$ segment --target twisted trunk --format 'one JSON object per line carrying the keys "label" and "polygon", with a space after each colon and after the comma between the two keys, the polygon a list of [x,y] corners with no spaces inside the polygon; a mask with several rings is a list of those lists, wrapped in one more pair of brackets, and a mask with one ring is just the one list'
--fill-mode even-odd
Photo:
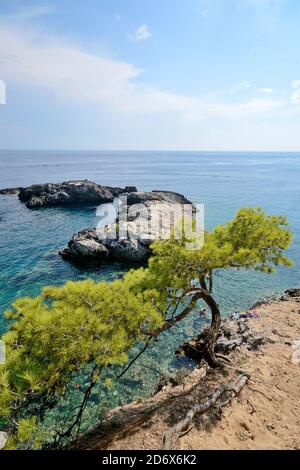
{"label": "twisted trunk", "polygon": [[[194,288],[193,292],[197,299],[202,299],[206,303],[210,310],[211,314],[211,325],[199,334],[199,335],[183,345],[177,350],[177,354],[181,354],[183,353],[197,361],[204,359],[211,368],[222,367],[223,364],[219,360],[215,352],[215,348],[221,324],[221,313],[218,305],[207,286],[204,278],[200,278],[200,282],[201,288]],[[210,279],[210,286],[212,281]]]}
{"label": "twisted trunk", "polygon": [[211,324],[209,328],[203,333],[202,337],[201,352],[203,357],[209,365],[214,368],[218,367],[221,365],[217,358],[215,353],[215,349],[216,343],[220,328],[221,322],[221,317],[220,310],[218,305],[212,296],[208,291],[202,292],[202,297],[210,309],[211,313]]}
{"label": "twisted trunk", "polygon": [[153,331],[144,331],[145,334],[151,337],[156,337],[163,332],[167,331],[180,321],[187,317],[194,309],[200,299],[204,300],[211,312],[211,325],[195,339],[185,344],[176,352],[185,354],[197,360],[204,359],[208,364],[210,366],[214,368],[222,366],[215,353],[215,347],[221,324],[221,316],[219,307],[212,295],[210,290],[212,287],[212,275],[210,272],[210,288],[208,289],[204,277],[199,278],[200,288],[194,287],[182,297],[182,299],[187,295],[191,296],[188,305],[176,316],[166,321],[163,326]]}

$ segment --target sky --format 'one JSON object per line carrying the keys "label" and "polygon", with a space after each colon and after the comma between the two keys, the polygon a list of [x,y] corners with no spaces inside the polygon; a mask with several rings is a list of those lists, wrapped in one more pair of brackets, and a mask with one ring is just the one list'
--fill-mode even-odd
{"label": "sky", "polygon": [[46,1],[19,0],[0,0],[0,149],[199,150],[252,151],[300,151],[300,2],[296,0],[53,0]]}

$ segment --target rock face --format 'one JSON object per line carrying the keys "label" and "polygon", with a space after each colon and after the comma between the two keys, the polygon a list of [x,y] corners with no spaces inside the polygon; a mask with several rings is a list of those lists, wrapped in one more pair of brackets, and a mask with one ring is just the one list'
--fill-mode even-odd
{"label": "rock face", "polygon": [[105,203],[112,202],[114,198],[123,193],[132,193],[138,190],[134,187],[116,188],[99,185],[93,182],[86,180],[78,180],[76,181],[70,181],[57,184],[53,184],[49,183],[45,184],[37,184],[20,190],[19,195],[19,199],[26,204],[27,208],[33,208],[45,206],[74,204],[95,203]]}
{"label": "rock face", "polygon": [[291,288],[293,289],[289,289],[284,292],[288,295],[287,296],[294,298],[300,298],[300,288]]}
{"label": "rock face", "polygon": [[22,187],[18,187],[14,188],[8,188],[0,189],[0,195],[15,195],[20,193],[23,189]]}
{"label": "rock face", "polygon": [[175,221],[181,219],[187,206],[192,208],[192,203],[182,195],[174,192],[155,191],[151,192],[132,192],[126,195],[126,203],[120,206],[116,213],[115,222],[92,229],[88,229],[75,234],[69,242],[67,247],[58,253],[65,259],[81,262],[95,260],[102,261],[108,259],[114,259],[120,261],[139,263],[144,263],[151,254],[150,246],[155,240],[169,237],[172,226],[175,214]]}

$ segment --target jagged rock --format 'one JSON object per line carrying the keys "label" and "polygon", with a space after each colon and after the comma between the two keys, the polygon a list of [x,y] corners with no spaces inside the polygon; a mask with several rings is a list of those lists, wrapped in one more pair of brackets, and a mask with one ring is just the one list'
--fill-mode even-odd
{"label": "jagged rock", "polygon": [[97,204],[112,202],[114,198],[124,193],[132,193],[138,190],[134,187],[116,188],[106,186],[102,186],[87,180],[78,180],[74,181],[70,181],[57,184],[45,183],[47,184],[36,184],[26,188],[21,189],[19,193],[19,199],[26,204],[27,208],[33,208],[52,205],[81,204],[88,203],[99,203]]}
{"label": "jagged rock", "polygon": [[290,297],[295,298],[300,298],[300,288],[291,288],[293,289],[289,289],[284,292]]}
{"label": "jagged rock", "polygon": [[76,246],[77,251],[83,256],[85,256],[95,258],[105,258],[108,254],[109,253],[107,249],[102,245],[96,242],[95,240],[91,239],[84,239],[82,240],[78,240]]}
{"label": "jagged rock", "polygon": [[18,194],[24,189],[21,187],[18,187],[14,188],[8,188],[0,189],[0,195],[13,195]]}
{"label": "jagged rock", "polygon": [[[147,260],[151,252],[149,248],[138,240],[129,240],[125,238],[116,240],[112,240],[108,238],[99,238],[96,229],[88,229],[73,235],[66,248],[58,253],[65,259],[82,262],[88,262],[92,260],[104,260],[108,258],[124,261],[142,263]],[[107,231],[112,231],[114,228],[114,224],[105,227]]]}
{"label": "jagged rock", "polygon": [[248,319],[244,319],[234,320],[229,318],[224,321],[220,329],[220,334],[217,340],[216,347],[217,352],[227,353],[238,347],[243,346],[250,350],[256,350],[261,346],[265,344],[274,342],[271,335],[267,336],[259,333],[254,333],[250,329],[248,323]]}
{"label": "jagged rock", "polygon": [[164,191],[154,190],[150,192],[133,192],[127,195],[127,204],[130,205],[137,204],[141,203],[142,204],[153,201],[166,202],[172,204],[190,204],[192,203],[179,193],[174,192],[170,191]]}
{"label": "jagged rock", "polygon": [[172,192],[157,191],[153,192],[136,192],[127,194],[127,203],[121,207],[116,217],[116,222],[102,226],[96,229],[88,229],[75,234],[69,242],[67,247],[58,253],[65,259],[82,262],[89,261],[92,259],[104,260],[110,258],[120,261],[139,263],[143,263],[148,259],[151,254],[150,246],[155,240],[166,238],[170,235],[171,227],[170,213],[180,211],[178,215],[181,219],[184,204],[192,205],[183,195]]}
{"label": "jagged rock", "polygon": [[[221,324],[219,335],[217,339],[215,349],[216,353],[227,354],[239,347],[243,347],[249,350],[256,350],[263,345],[276,342],[273,335],[255,332],[251,330],[248,324],[248,319],[243,319],[243,318],[236,320],[228,318]],[[177,355],[184,355],[197,361],[201,361],[202,357],[203,346],[206,339],[206,328],[204,328],[199,335],[194,337],[186,343],[179,347],[176,352]]]}

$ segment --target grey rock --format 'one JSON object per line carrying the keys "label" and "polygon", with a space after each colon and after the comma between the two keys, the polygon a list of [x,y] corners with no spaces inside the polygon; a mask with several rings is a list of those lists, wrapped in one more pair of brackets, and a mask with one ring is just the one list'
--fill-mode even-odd
{"label": "grey rock", "polygon": [[18,187],[14,188],[8,188],[0,189],[0,195],[15,195],[20,193],[23,189],[22,187]]}
{"label": "grey rock", "polygon": [[[96,229],[88,229],[73,235],[66,248],[58,253],[65,259],[82,262],[89,262],[93,260],[97,260],[102,261],[108,258],[123,261],[142,263],[146,261],[150,255],[150,250],[138,240],[132,240],[124,239],[112,240],[108,238],[99,239]],[[106,228],[113,230],[113,224]]]}
{"label": "grey rock", "polygon": [[44,184],[37,184],[20,190],[19,195],[19,199],[26,204],[27,208],[32,208],[55,205],[77,204],[98,203],[98,204],[112,202],[114,198],[121,194],[130,192],[130,194],[138,190],[134,187],[116,188],[99,185],[93,182],[86,180],[76,180],[55,184],[48,183]]}
{"label": "grey rock", "polygon": [[95,258],[105,258],[108,254],[109,253],[107,249],[103,245],[96,242],[95,240],[91,239],[84,239],[82,240],[78,240],[76,243],[76,251],[82,256],[90,257]]}
{"label": "grey rock", "polygon": [[291,288],[293,289],[289,289],[284,292],[290,297],[296,298],[300,298],[300,288]]}
{"label": "grey rock", "polygon": [[133,192],[127,195],[127,205],[137,204],[141,203],[142,204],[156,201],[161,202],[166,202],[172,204],[190,204],[191,202],[179,193],[174,192],[170,191],[161,191],[156,190],[149,192]]}
{"label": "grey rock", "polygon": [[[171,228],[170,211],[180,211],[179,216],[182,216],[183,204],[192,204],[183,195],[171,192],[156,191],[154,192],[135,192],[126,194],[127,198],[127,204],[121,207],[115,222],[98,228],[88,229],[73,235],[66,248],[58,253],[65,259],[82,262],[88,262],[92,259],[104,260],[108,259],[112,259],[120,261],[137,263],[141,264],[145,263],[151,254],[151,250],[150,246],[155,240],[168,238]],[[126,219],[123,217],[126,213]]]}
{"label": "grey rock", "polygon": [[275,341],[271,334],[268,335],[259,333],[253,333],[249,327],[247,319],[232,320],[228,318],[222,323],[220,330],[220,334],[217,340],[216,347],[216,351],[223,353],[228,353],[233,350],[240,347],[244,347],[250,350],[257,350],[261,346],[267,344],[274,343]]}

